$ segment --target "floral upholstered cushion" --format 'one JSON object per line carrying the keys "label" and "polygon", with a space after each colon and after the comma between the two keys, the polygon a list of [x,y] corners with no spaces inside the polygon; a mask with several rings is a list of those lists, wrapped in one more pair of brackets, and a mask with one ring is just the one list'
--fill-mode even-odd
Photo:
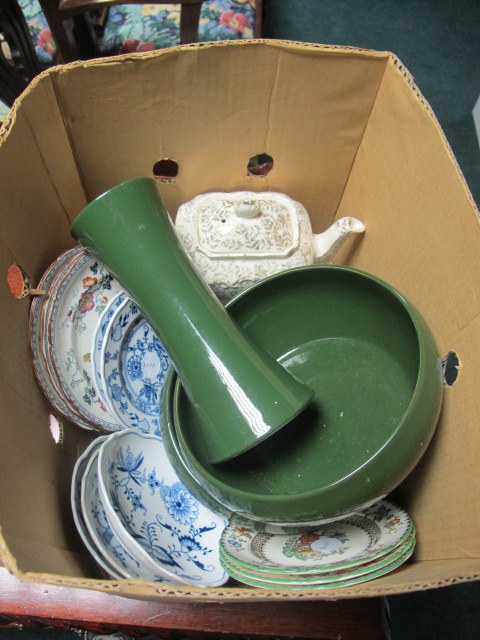
{"label": "floral upholstered cushion", "polygon": [[51,65],[54,61],[56,54],[56,46],[54,42],[45,17],[41,10],[38,0],[19,0],[19,4],[25,17],[34,45],[38,57],[41,63],[46,66]]}
{"label": "floral upholstered cushion", "polygon": [[[146,51],[179,44],[180,5],[172,3],[168,5],[142,4],[134,4],[118,5],[110,8],[100,44],[103,52],[126,53],[134,51]],[[253,37],[256,16],[255,12],[256,0],[207,0],[202,4],[199,31],[199,41],[205,41],[249,38]],[[44,65],[55,64],[56,46],[53,40],[46,20],[41,10],[38,0],[18,0],[27,21],[38,57]]]}

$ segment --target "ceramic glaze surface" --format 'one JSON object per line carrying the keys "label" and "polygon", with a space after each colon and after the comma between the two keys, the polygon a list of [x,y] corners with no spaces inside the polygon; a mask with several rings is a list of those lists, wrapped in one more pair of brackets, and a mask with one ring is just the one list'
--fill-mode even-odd
{"label": "ceramic glaze surface", "polygon": [[313,235],[309,214],[302,205],[284,194],[276,192],[258,192],[240,191],[231,193],[210,193],[199,195],[179,207],[175,221],[176,230],[186,250],[207,282],[222,301],[226,302],[238,293],[254,283],[270,275],[289,268],[311,264],[316,261],[326,262],[331,260],[342,243],[353,234],[363,232],[365,227],[361,221],[350,217],[343,218],[333,224],[326,233]]}
{"label": "ceramic glaze surface", "polygon": [[111,506],[108,513],[114,526],[119,523],[142,547],[159,567],[162,573],[186,584],[195,584],[203,586],[220,586],[228,578],[219,562],[218,547],[220,537],[227,521],[197,501],[179,480],[169,461],[160,439],[130,429],[115,435],[102,446],[99,465],[102,495],[106,495]]}
{"label": "ceramic glaze surface", "polygon": [[442,400],[442,377],[437,348],[430,331],[417,310],[392,288],[370,274],[344,267],[317,265],[289,271],[265,280],[232,301],[229,310],[235,320],[249,331],[263,348],[316,391],[315,401],[283,431],[227,465],[208,465],[197,433],[198,415],[183,393],[179,383],[167,381],[166,394],[173,394],[173,413],[162,427],[174,430],[190,471],[218,500],[246,517],[269,523],[314,523],[348,514],[390,492],[408,474],[424,452],[436,426]]}

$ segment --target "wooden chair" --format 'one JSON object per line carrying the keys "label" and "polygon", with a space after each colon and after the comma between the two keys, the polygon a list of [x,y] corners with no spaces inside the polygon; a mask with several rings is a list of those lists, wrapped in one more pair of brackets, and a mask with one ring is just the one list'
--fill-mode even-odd
{"label": "wooden chair", "polygon": [[[105,55],[98,49],[93,25],[90,16],[90,12],[99,9],[107,9],[112,6],[120,4],[146,4],[145,0],[40,0],[40,4],[49,25],[59,53],[59,62],[69,62],[80,59],[87,59]],[[201,6],[204,0],[146,0],[150,4],[181,4],[180,25],[180,44],[189,43],[198,41],[198,34]]]}
{"label": "wooden chair", "polygon": [[0,5],[0,99],[6,106],[11,106],[16,98],[26,87],[31,80],[42,70],[23,14],[16,0],[1,0]]}

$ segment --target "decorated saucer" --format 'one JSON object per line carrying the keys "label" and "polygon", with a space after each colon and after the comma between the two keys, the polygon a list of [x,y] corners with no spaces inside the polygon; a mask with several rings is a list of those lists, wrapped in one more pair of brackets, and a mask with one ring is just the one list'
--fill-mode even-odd
{"label": "decorated saucer", "polygon": [[404,553],[415,545],[415,533],[412,529],[411,534],[400,544],[388,553],[374,560],[369,560],[362,564],[345,568],[335,568],[328,571],[323,570],[313,573],[281,573],[263,572],[259,569],[250,569],[228,557],[227,558],[221,550],[220,555],[223,564],[241,576],[264,582],[270,583],[304,585],[338,582],[358,577],[378,570],[388,565],[404,555]]}
{"label": "decorated saucer", "polygon": [[279,573],[318,573],[323,569],[328,571],[355,566],[377,558],[391,551],[405,540],[412,532],[413,524],[407,513],[386,500],[382,500],[374,505],[347,518],[324,525],[306,533],[298,534],[274,534],[259,532],[252,527],[236,524],[234,515],[222,534],[220,545],[224,556],[227,560],[231,559],[248,569],[260,570],[264,572]]}
{"label": "decorated saucer", "polygon": [[98,472],[97,467],[99,447],[96,447],[91,453],[81,481],[81,505],[83,517],[90,535],[97,549],[102,555],[114,568],[116,572],[126,578],[136,578],[156,582],[176,584],[159,573],[152,572],[132,555],[123,545],[110,526],[98,489]]}
{"label": "decorated saucer", "polygon": [[[52,356],[50,339],[52,311],[54,303],[58,296],[58,292],[62,284],[76,266],[83,258],[85,254],[84,249],[74,255],[55,275],[51,283],[44,306],[42,308],[40,329],[42,337],[41,351],[50,382],[56,389],[58,393],[69,407],[72,412],[80,417],[82,421],[85,421],[84,414],[73,405],[65,391],[58,377]],[[92,428],[94,427],[89,423]]]}
{"label": "decorated saucer", "polygon": [[119,573],[111,563],[99,550],[91,535],[84,519],[81,504],[81,490],[82,480],[91,456],[96,449],[97,451],[102,442],[107,436],[101,436],[92,442],[84,452],[77,460],[72,474],[71,489],[71,505],[74,521],[78,532],[83,542],[90,553],[100,567],[112,578],[119,579],[126,577],[121,573]]}
{"label": "decorated saucer", "polygon": [[111,320],[119,306],[125,301],[126,295],[124,291],[120,291],[110,299],[100,316],[96,326],[92,340],[91,351],[92,379],[97,393],[107,407],[109,406],[106,394],[103,378],[103,366],[101,349],[102,349],[104,337]]}
{"label": "decorated saucer", "polygon": [[91,352],[92,337],[100,315],[111,297],[121,290],[119,283],[109,274],[105,266],[85,251],[83,256],[68,273],[59,286],[56,297],[52,302],[47,326],[48,330],[48,340],[47,351],[53,363],[58,381],[71,403],[92,426],[111,432],[121,428],[114,416],[110,415],[106,407],[98,396],[92,381]]}
{"label": "decorated saucer", "polygon": [[60,255],[47,269],[37,286],[46,291],[46,295],[34,297],[31,302],[29,321],[29,341],[34,373],[40,388],[56,412],[81,428],[91,430],[95,428],[87,421],[72,407],[63,393],[49,362],[45,357],[44,349],[45,329],[45,315],[50,302],[53,285],[57,277],[63,273],[79,256],[83,249],[77,246]]}
{"label": "decorated saucer", "polygon": [[98,466],[100,495],[112,528],[123,544],[135,557],[165,576],[182,584],[215,587],[223,584],[229,579],[219,561],[219,540],[226,523],[225,519],[198,501],[180,481],[168,458],[162,440],[156,436],[141,433],[136,429],[128,429],[111,435],[100,447]]}
{"label": "decorated saucer", "polygon": [[100,362],[103,367],[102,378],[106,394],[106,399],[110,409],[127,428],[135,428],[144,433],[152,433],[161,437],[159,422],[160,404],[160,394],[170,362],[169,358],[162,344],[131,299],[126,299],[118,308],[112,317],[105,333],[101,350]]}
{"label": "decorated saucer", "polygon": [[412,556],[415,546],[415,542],[413,539],[398,556],[395,553],[392,560],[372,571],[369,571],[362,574],[353,576],[349,575],[337,580],[327,582],[321,581],[310,583],[295,583],[290,581],[284,582],[278,581],[273,579],[269,581],[256,579],[247,574],[241,573],[221,556],[221,561],[225,569],[231,577],[242,583],[259,588],[264,588],[278,590],[314,590],[338,588],[351,586],[375,579],[393,571],[405,563]]}

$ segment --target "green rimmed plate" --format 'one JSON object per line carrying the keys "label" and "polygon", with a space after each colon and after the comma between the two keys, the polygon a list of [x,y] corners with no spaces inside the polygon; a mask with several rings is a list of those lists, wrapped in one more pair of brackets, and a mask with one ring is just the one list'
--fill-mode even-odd
{"label": "green rimmed plate", "polygon": [[402,553],[398,554],[393,554],[391,561],[386,563],[382,563],[373,570],[369,570],[360,574],[346,574],[340,579],[329,581],[321,578],[317,581],[311,582],[296,583],[292,581],[283,582],[278,580],[261,580],[240,572],[225,560],[223,556],[219,557],[222,565],[229,575],[234,579],[250,586],[267,589],[282,590],[314,590],[338,588],[350,586],[375,579],[393,571],[406,562],[412,556],[415,546],[415,539],[413,538]]}
{"label": "green rimmed plate", "polygon": [[258,532],[253,526],[238,525],[232,516],[221,538],[220,547],[225,557],[247,569],[259,570],[263,572],[280,573],[316,573],[357,566],[378,558],[390,552],[403,543],[413,530],[413,524],[410,517],[405,511],[385,499],[378,503],[348,518],[324,525],[306,533],[289,535]]}
{"label": "green rimmed plate", "polygon": [[220,557],[225,566],[232,570],[240,576],[268,583],[301,585],[305,585],[338,582],[357,577],[379,570],[400,558],[411,548],[415,545],[416,540],[414,530],[410,534],[403,542],[388,553],[374,560],[369,560],[362,564],[351,567],[343,568],[338,568],[328,571],[321,570],[315,573],[279,573],[273,574],[267,571],[264,572],[260,569],[247,569],[240,564],[227,557],[220,550]]}

